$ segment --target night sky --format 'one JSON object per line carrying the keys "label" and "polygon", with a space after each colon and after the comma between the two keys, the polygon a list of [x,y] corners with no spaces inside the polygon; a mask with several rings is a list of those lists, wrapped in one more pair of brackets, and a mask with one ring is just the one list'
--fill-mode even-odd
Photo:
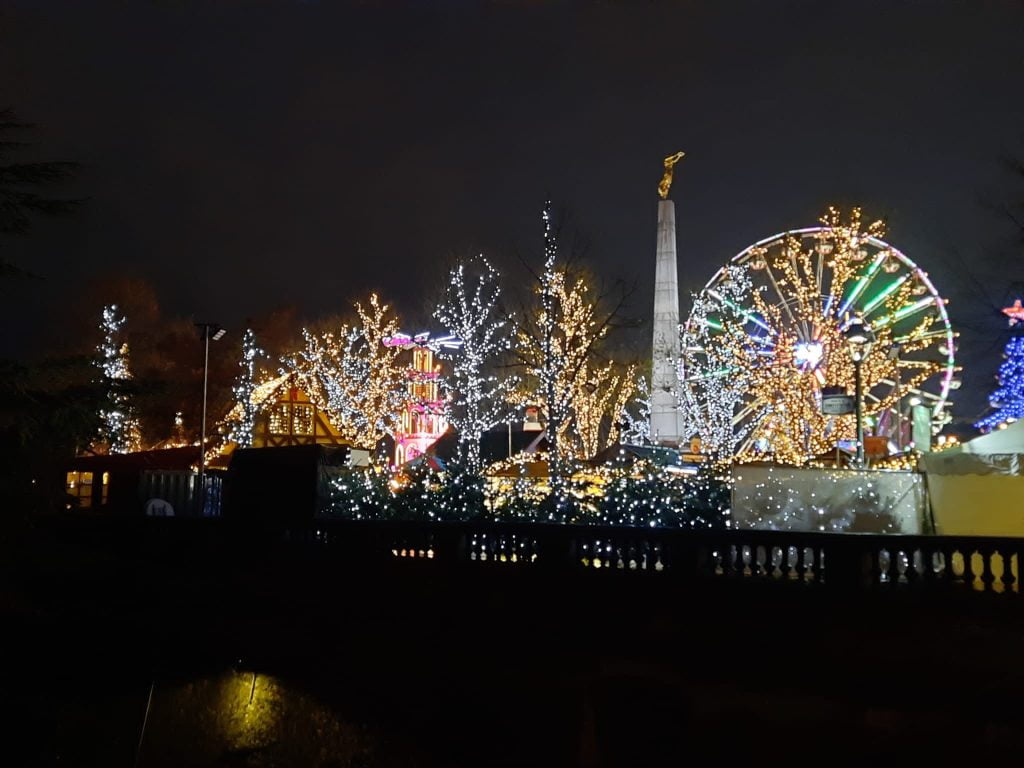
{"label": "night sky", "polygon": [[674,183],[683,293],[699,288],[725,260],[754,241],[787,228],[811,226],[828,203],[858,204],[891,224],[887,239],[929,271],[964,331],[961,358],[969,368],[956,415],[973,416],[984,403],[1005,337],[1005,325],[994,311],[1024,272],[1012,228],[981,202],[1022,200],[1024,187],[1000,166],[1004,155],[1024,156],[1024,5],[1018,2],[886,2],[491,3],[193,2],[5,2],[0,5],[0,101],[39,126],[39,158],[78,160],[84,167],[71,192],[89,199],[72,218],[40,222],[31,236],[2,244],[5,258],[46,278],[3,288],[2,310],[4,355],[36,352],[85,283],[127,273],[153,282],[165,313],[215,319],[236,329],[248,315],[294,304],[306,318],[343,310],[349,301],[377,289],[410,318],[422,313],[424,290],[436,286],[451,255],[482,251],[514,267],[517,255],[539,260],[539,212],[546,195],[572,214],[572,226],[590,240],[590,266],[603,277],[637,280],[633,314],[648,317],[653,290],[656,190],[663,155],[685,149]]}

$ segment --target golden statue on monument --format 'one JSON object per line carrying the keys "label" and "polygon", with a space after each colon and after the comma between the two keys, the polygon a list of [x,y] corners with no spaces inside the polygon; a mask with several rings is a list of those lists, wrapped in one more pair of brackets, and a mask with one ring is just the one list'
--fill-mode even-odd
{"label": "golden statue on monument", "polygon": [[672,181],[674,165],[685,156],[685,152],[680,151],[665,158],[663,162],[665,170],[662,178],[658,186],[659,195],[661,199],[667,199]]}

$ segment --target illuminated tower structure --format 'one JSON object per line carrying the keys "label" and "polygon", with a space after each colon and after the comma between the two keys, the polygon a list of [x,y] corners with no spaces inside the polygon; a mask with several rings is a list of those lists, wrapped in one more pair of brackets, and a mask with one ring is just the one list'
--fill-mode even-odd
{"label": "illuminated tower structure", "polygon": [[428,333],[422,333],[412,337],[401,333],[383,340],[386,345],[400,347],[411,351],[411,364],[407,371],[407,396],[400,426],[395,435],[395,465],[400,466],[420,456],[444,434],[449,425],[444,415],[444,401],[439,392],[440,365],[434,361],[435,350],[440,346],[450,347],[459,345],[451,337],[431,340]]}
{"label": "illuminated tower structure", "polygon": [[659,187],[655,287],[653,324],[650,423],[650,439],[657,444],[677,446],[682,438],[682,421],[677,398],[678,382],[677,369],[680,359],[679,304],[674,203],[668,197],[674,166],[684,155],[679,152],[664,159],[665,172]]}

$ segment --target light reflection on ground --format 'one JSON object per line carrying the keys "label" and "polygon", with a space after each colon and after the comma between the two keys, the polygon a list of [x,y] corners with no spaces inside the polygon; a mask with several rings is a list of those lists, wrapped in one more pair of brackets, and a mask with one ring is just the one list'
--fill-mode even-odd
{"label": "light reflection on ground", "polygon": [[242,669],[181,682],[157,682],[139,761],[140,766],[223,765],[262,767],[290,765],[328,766],[408,764],[394,761],[393,748],[385,745],[383,737],[367,725],[346,721],[325,705],[275,677]]}

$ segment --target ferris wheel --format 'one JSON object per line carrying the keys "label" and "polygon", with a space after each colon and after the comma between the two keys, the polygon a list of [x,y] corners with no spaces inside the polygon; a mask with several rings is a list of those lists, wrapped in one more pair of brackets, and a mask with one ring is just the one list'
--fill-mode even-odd
{"label": "ferris wheel", "polygon": [[872,434],[887,436],[899,449],[910,445],[910,416],[925,407],[934,432],[949,421],[948,395],[956,387],[955,344],[945,305],[925,271],[883,239],[880,221],[863,228],[858,208],[844,221],[836,209],[829,209],[820,226],[776,234],[745,249],[718,271],[694,299],[693,309],[683,328],[679,399],[688,430],[714,452],[741,459],[769,457],[800,464],[856,434],[853,416],[822,414],[822,395],[832,389],[854,394],[856,369],[844,335],[852,320],[860,319],[875,336],[860,365],[865,419]]}

